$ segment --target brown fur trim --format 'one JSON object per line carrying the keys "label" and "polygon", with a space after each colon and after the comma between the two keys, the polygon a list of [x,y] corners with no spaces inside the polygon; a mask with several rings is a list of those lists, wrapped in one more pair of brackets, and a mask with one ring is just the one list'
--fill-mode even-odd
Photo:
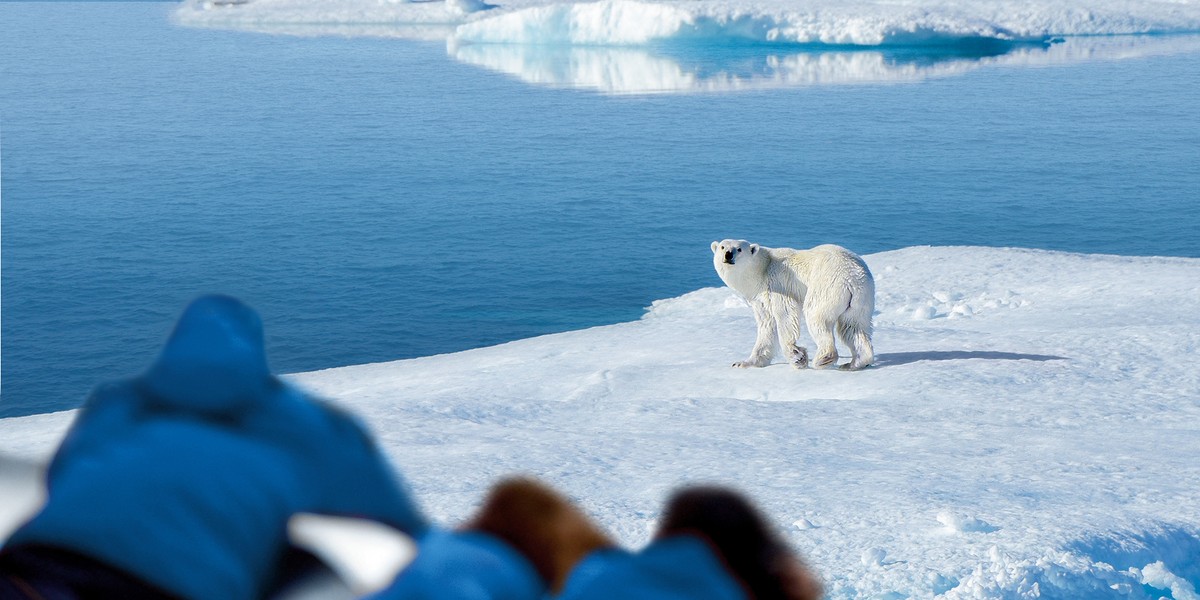
{"label": "brown fur trim", "polygon": [[712,486],[700,486],[680,489],[668,501],[656,538],[685,534],[700,536],[710,544],[731,574],[743,585],[752,600],[818,600],[822,593],[820,582],[805,566],[800,558],[779,537],[769,523],[746,498],[727,488]]}
{"label": "brown fur trim", "polygon": [[531,478],[511,478],[493,486],[479,511],[462,529],[486,532],[507,542],[528,559],[551,591],[557,593],[561,590],[572,568],[589,553],[595,550],[614,546],[613,542],[578,508],[554,489]]}

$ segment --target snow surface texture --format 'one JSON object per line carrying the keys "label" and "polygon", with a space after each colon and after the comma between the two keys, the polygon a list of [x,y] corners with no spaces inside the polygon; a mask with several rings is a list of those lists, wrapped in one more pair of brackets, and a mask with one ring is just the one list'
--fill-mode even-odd
{"label": "snow surface texture", "polygon": [[[753,344],[755,326],[749,308],[727,288],[707,288],[654,304],[640,321],[535,338],[460,353],[293,375],[292,381],[344,404],[364,416],[431,516],[448,525],[466,517],[497,477],[529,472],[564,490],[623,543],[635,548],[648,540],[667,492],[686,482],[721,482],[747,491],[824,577],[830,598],[1197,598],[1200,570],[1200,377],[1194,361],[1200,334],[1200,259],[1116,257],[1014,249],[914,247],[865,257],[877,278],[876,367],[856,373],[794,369],[786,364],[747,370],[727,367]],[[15,460],[46,461],[71,418],[70,412],[0,420],[0,454]]]}
{"label": "snow surface texture", "polygon": [[955,75],[985,66],[1053,64],[1197,51],[1200,45],[1200,0],[1157,1],[1093,0],[1069,3],[998,0],[961,3],[948,0],[862,1],[715,0],[552,2],[545,0],[510,0],[492,4],[477,0],[394,2],[383,0],[256,0],[216,3],[206,0],[185,0],[173,14],[178,24],[287,34],[389,37],[446,41],[449,54],[456,60],[510,74],[533,84],[578,87],[612,93],[715,92],[814,85],[908,81]]}

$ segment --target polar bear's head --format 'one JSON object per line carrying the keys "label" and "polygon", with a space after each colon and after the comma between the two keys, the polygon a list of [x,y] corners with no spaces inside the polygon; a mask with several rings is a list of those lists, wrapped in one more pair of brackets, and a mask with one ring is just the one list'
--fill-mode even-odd
{"label": "polar bear's head", "polygon": [[713,262],[716,271],[724,283],[748,298],[756,294],[764,284],[768,259],[766,250],[758,245],[742,240],[727,239],[712,242]]}
{"label": "polar bear's head", "polygon": [[743,261],[752,261],[759,252],[759,246],[743,240],[724,239],[726,240],[712,242],[711,247],[713,254],[714,265],[718,271],[729,269]]}

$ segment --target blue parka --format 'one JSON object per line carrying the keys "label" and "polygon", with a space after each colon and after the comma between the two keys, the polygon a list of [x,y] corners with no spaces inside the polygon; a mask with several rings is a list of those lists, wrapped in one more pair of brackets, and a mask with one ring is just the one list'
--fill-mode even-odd
{"label": "blue parka", "polygon": [[97,387],[80,411],[47,471],[48,499],[43,509],[10,537],[7,544],[48,544],[83,553],[185,598],[237,600],[260,596],[287,542],[287,521],[297,511],[374,518],[416,537],[425,533],[427,525],[402,483],[355,418],[311,398],[269,373],[259,317],[253,310],[231,297],[206,295],[188,306],[155,363],[142,376]]}
{"label": "blue parka", "polygon": [[390,586],[368,600],[540,600],[544,597],[545,585],[530,562],[514,548],[496,537],[486,533],[471,531],[453,532],[435,529],[419,540],[417,556],[398,576]]}
{"label": "blue parka", "polygon": [[597,551],[589,554],[573,570],[557,600],[747,600],[747,594],[724,566],[707,543],[698,537],[690,535],[674,535],[658,539],[636,554],[614,549]]}

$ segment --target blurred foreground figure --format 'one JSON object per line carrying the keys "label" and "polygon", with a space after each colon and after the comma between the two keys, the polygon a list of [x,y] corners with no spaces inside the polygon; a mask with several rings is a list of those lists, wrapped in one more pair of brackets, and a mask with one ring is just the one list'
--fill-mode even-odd
{"label": "blurred foreground figure", "polygon": [[420,542],[418,556],[398,576],[394,583],[370,600],[539,600],[561,589],[573,566],[586,555],[598,549],[612,547],[613,543],[568,500],[550,488],[532,479],[516,478],[503,481],[494,486],[475,516],[458,531],[431,530]]}
{"label": "blurred foreground figure", "polygon": [[613,549],[594,552],[575,568],[558,600],[597,600],[617,598],[628,600],[816,600],[821,597],[821,586],[796,555],[772,532],[769,524],[747,500],[732,491],[717,487],[694,487],[679,491],[669,500],[656,536],[648,546],[635,554]]}
{"label": "blurred foreground figure", "polygon": [[740,495],[720,487],[693,487],[677,492],[669,501],[658,532],[651,544],[636,554],[620,549],[566,498],[544,485],[530,479],[512,479],[495,486],[476,515],[460,531],[432,531],[421,540],[418,555],[390,587],[369,600],[540,600],[547,597],[567,600],[819,600],[822,587],[795,554],[772,532],[768,522]]}
{"label": "blurred foreground figure", "polygon": [[88,399],[59,448],[47,472],[48,500],[42,511],[14,533],[0,552],[0,598],[170,598],[240,600],[263,596],[287,547],[287,521],[297,511],[374,518],[418,538],[428,527],[401,482],[358,421],[304,394],[270,374],[264,352],[261,321],[253,310],[231,297],[210,296],[197,299],[185,310],[156,362],[140,377],[99,386]]}

